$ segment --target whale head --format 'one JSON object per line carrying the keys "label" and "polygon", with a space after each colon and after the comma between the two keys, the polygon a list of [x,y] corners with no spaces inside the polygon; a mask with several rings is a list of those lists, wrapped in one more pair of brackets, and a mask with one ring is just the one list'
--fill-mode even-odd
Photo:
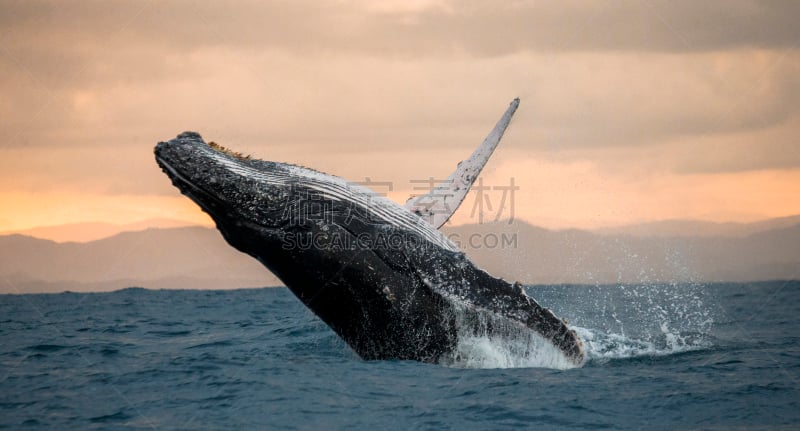
{"label": "whale head", "polygon": [[228,242],[238,249],[249,254],[253,254],[249,242],[258,243],[259,250],[271,242],[280,241],[276,234],[286,222],[285,205],[292,195],[297,179],[291,172],[290,165],[252,159],[213,143],[207,143],[196,132],[184,132],[172,140],[158,143],[155,148],[155,157],[158,164],[176,187],[211,216]]}
{"label": "whale head", "polygon": [[437,230],[418,217],[367,188],[335,176],[292,164],[260,160],[244,156],[213,143],[206,143],[200,135],[194,132],[184,132],[172,140],[158,143],[155,148],[155,160],[176,187],[212,217],[226,241],[238,250],[256,258],[281,278],[292,277],[298,268],[302,268],[308,260],[307,256],[337,255],[337,250],[317,247],[313,250],[297,246],[299,239],[324,237],[334,230],[345,236],[348,230],[360,229],[373,232],[365,226],[382,225],[406,226],[429,240],[444,247],[453,247]]}

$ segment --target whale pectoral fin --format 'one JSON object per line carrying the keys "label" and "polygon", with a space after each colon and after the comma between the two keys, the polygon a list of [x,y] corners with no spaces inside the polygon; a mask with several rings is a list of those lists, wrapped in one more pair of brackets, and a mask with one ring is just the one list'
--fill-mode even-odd
{"label": "whale pectoral fin", "polygon": [[515,98],[494,128],[468,159],[459,163],[456,170],[446,180],[436,185],[428,194],[411,197],[403,207],[423,218],[437,229],[447,222],[463,201],[475,181],[500,141],[514,114],[519,104],[519,99]]}

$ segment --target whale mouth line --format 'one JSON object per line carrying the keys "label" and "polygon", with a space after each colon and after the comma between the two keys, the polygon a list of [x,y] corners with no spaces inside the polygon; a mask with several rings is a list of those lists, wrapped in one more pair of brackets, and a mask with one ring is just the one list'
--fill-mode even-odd
{"label": "whale mouth line", "polygon": [[225,202],[200,186],[193,182],[160,156],[156,156],[156,161],[166,175],[172,180],[174,185],[185,195],[198,204],[201,208],[212,216],[221,215],[213,208],[214,206],[225,207]]}

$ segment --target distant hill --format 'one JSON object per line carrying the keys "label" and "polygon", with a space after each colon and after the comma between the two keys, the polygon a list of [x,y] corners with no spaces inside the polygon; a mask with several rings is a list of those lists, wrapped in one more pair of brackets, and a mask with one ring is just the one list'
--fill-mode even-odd
{"label": "distant hill", "polygon": [[[480,266],[496,276],[528,283],[629,283],[703,281],[745,281],[800,278],[800,224],[763,229],[745,236],[729,235],[706,236],[702,235],[642,236],[627,234],[601,234],[578,230],[551,231],[517,221],[512,224],[502,223],[446,227],[443,231]],[[214,228],[184,227],[121,233],[111,237],[86,243],[58,243],[22,235],[0,236],[0,292],[15,293],[65,291],[101,291],[133,286],[152,288],[231,288],[281,285],[279,281],[254,259],[231,248]],[[782,226],[768,223],[764,226]]]}
{"label": "distant hill", "polygon": [[780,229],[800,224],[800,215],[770,219],[751,223],[721,223],[691,220],[668,220],[617,227],[597,229],[592,232],[603,235],[628,235],[641,237],[744,237],[769,230]]}
{"label": "distant hill", "polygon": [[[192,225],[188,222],[169,219],[149,219],[143,221],[126,224],[117,224],[101,222],[86,222],[37,227],[20,231],[16,231],[12,234],[19,234],[42,239],[47,239],[59,242],[87,242],[106,238],[123,232],[138,231],[150,228],[163,228],[184,227]],[[0,232],[0,235],[8,235],[12,232]]]}
{"label": "distant hill", "polygon": [[766,230],[746,236],[698,236],[644,237],[629,235],[602,235],[580,230],[551,231],[516,222],[512,224],[488,224],[476,226],[463,226],[445,229],[451,235],[458,235],[462,241],[470,235],[516,235],[517,247],[467,247],[465,252],[491,274],[528,283],[628,283],[706,281],[749,281],[775,279],[800,279],[800,224],[787,227]]}
{"label": "distant hill", "polygon": [[280,284],[275,277],[258,262],[228,246],[216,230],[202,227],[158,229],[122,233],[106,239],[84,243],[60,243],[18,235],[0,236],[0,291],[4,292],[112,290],[130,286],[153,288],[219,288],[273,286]]}

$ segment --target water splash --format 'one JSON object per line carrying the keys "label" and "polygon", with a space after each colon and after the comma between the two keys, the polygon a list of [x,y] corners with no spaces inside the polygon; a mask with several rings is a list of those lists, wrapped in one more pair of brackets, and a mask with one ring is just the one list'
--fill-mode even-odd
{"label": "water splash", "polygon": [[508,338],[484,335],[485,336],[469,336],[459,337],[458,344],[453,356],[443,359],[441,364],[457,368],[478,368],[482,369],[503,368],[538,368],[569,369],[579,366],[567,359],[561,351],[543,338],[533,333],[529,333],[527,337],[513,338]]}
{"label": "water splash", "polygon": [[691,351],[709,348],[712,344],[709,338],[703,334],[685,333],[673,333],[664,324],[662,336],[644,340],[627,337],[621,334],[607,333],[586,328],[574,327],[583,341],[587,358],[586,362],[604,363],[616,359],[626,359],[631,358],[664,356]]}
{"label": "water splash", "polygon": [[[673,284],[610,285],[600,286],[538,286],[529,288],[530,295],[549,308],[566,317],[583,341],[586,354],[586,363],[600,364],[619,359],[662,356],[709,348],[713,345],[709,334],[714,321],[703,284]],[[459,334],[458,344],[453,355],[442,360],[443,365],[465,368],[511,368],[534,367],[565,369],[576,367],[551,343],[530,329],[497,315],[472,311],[456,307],[455,315]]]}
{"label": "water splash", "polygon": [[574,314],[575,329],[584,341],[588,361],[602,363],[612,359],[620,359],[650,356],[662,356],[709,348],[712,344],[709,334],[714,321],[707,290],[704,285],[695,283],[667,283],[663,284],[645,284],[594,286],[576,290],[571,297]]}
{"label": "water splash", "polygon": [[578,366],[566,357],[562,351],[542,336],[519,322],[486,310],[476,310],[454,303],[453,310],[458,336],[457,344],[452,354],[439,360],[444,365],[459,368],[540,368],[569,369]]}

